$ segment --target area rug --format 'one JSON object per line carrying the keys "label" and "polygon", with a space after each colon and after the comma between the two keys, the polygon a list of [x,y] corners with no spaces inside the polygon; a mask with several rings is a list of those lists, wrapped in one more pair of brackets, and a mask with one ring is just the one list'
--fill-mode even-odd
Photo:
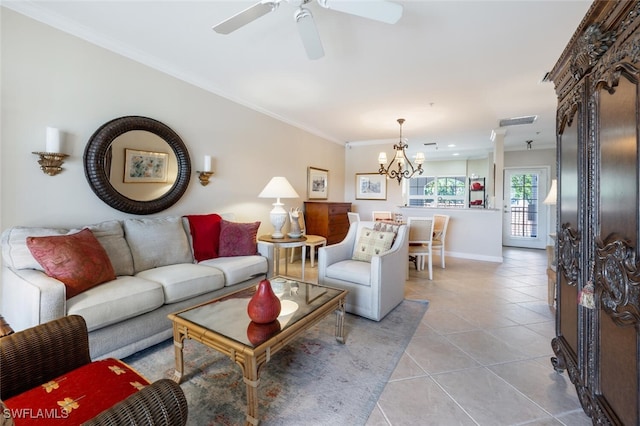
{"label": "area rug", "polygon": [[[345,318],[345,345],[335,341],[335,315],[330,315],[272,357],[262,369],[258,392],[260,425],[334,425],[339,424],[364,425],[428,307],[428,302],[405,300],[379,323],[349,314]],[[189,411],[188,425],[240,425],[245,423],[246,396],[240,368],[228,358],[197,342],[186,340],[184,350],[185,373],[181,385],[187,399]],[[151,381],[172,376],[175,366],[172,340],[168,340],[124,359],[130,365]]]}

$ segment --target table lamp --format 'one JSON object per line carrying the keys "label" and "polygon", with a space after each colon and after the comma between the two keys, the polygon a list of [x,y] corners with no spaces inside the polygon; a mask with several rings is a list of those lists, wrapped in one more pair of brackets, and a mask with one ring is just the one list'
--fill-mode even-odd
{"label": "table lamp", "polygon": [[543,203],[549,205],[555,205],[557,202],[557,179],[552,179],[552,182],[551,187],[547,196],[544,200]]}
{"label": "table lamp", "polygon": [[283,207],[284,204],[280,202],[280,198],[298,198],[300,197],[285,177],[273,177],[258,196],[261,198],[275,198],[278,200],[273,204],[274,208],[270,211],[270,220],[276,231],[270,236],[273,238],[283,238],[284,236],[281,230],[288,217],[288,214]]}

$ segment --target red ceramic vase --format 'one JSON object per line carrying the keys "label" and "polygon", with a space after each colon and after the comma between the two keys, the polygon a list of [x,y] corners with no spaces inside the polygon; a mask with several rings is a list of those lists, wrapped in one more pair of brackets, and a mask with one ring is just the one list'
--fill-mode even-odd
{"label": "red ceramic vase", "polygon": [[258,284],[256,292],[248,303],[247,312],[252,321],[259,324],[265,324],[275,321],[279,316],[281,309],[281,305],[280,301],[273,291],[271,287],[270,281],[265,279]]}

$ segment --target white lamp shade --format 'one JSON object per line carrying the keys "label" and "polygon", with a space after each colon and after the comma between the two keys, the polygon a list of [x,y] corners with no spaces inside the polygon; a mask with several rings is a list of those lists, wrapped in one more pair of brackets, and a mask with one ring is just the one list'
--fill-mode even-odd
{"label": "white lamp shade", "polygon": [[260,198],[299,198],[298,194],[285,177],[273,177],[265,187],[259,195]]}
{"label": "white lamp shade", "polygon": [[547,196],[544,200],[543,203],[549,205],[555,205],[557,202],[557,179],[553,179],[552,182],[551,187]]}
{"label": "white lamp shade", "polygon": [[387,157],[385,152],[380,152],[378,159],[378,163],[381,164],[386,164],[387,162]]}

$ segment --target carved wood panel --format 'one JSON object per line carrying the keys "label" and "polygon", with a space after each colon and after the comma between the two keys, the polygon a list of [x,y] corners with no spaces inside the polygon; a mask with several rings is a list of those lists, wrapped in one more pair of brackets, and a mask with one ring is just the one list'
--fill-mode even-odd
{"label": "carved wood panel", "polygon": [[[640,64],[640,0],[630,1],[595,1],[549,76],[555,84],[558,97],[557,129],[558,133],[558,183],[559,193],[558,266],[557,337],[552,341],[554,369],[567,371],[585,411],[596,424],[640,424],[640,267],[638,263],[640,234],[640,150],[638,142],[640,115],[639,97]],[[578,304],[579,297],[593,287],[592,303]]]}

